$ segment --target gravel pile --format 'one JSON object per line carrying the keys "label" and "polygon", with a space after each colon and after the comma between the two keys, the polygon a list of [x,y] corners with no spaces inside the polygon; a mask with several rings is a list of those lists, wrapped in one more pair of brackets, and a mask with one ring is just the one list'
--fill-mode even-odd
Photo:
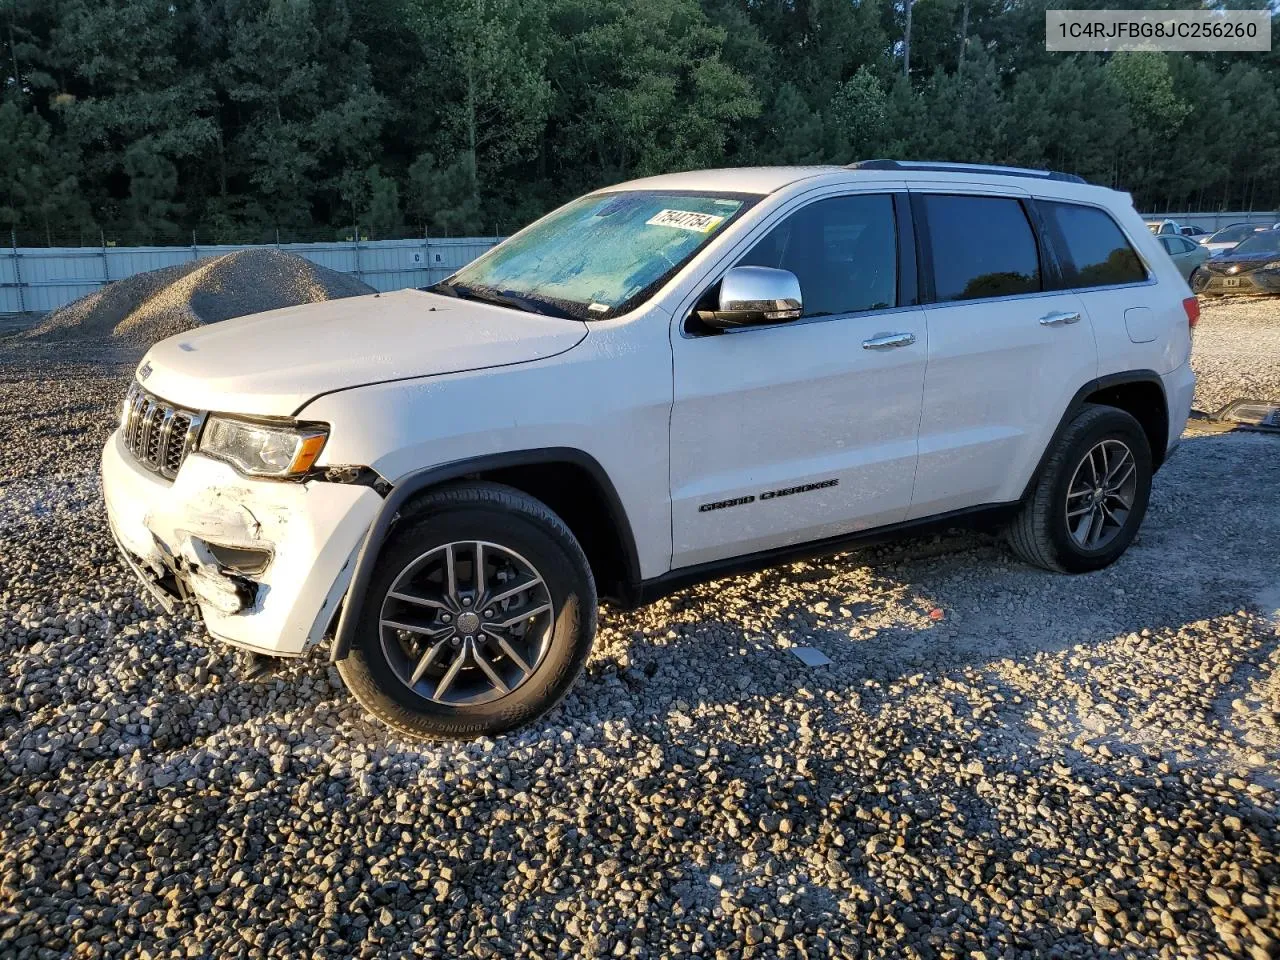
{"label": "gravel pile", "polygon": [[33,338],[54,342],[108,337],[145,347],[163,338],[205,324],[284,307],[373,293],[374,289],[354,277],[321,267],[302,257],[274,249],[260,248],[234,252],[135,275],[108,285],[54,312],[28,334]]}
{"label": "gravel pile", "polygon": [[[499,740],[425,746],[401,742],[367,721],[320,656],[261,686],[239,681],[237,658],[184,616],[168,616],[142,603],[105,530],[94,462],[127,370],[28,357],[0,364],[0,811],[0,956],[717,957],[1274,957],[1280,949],[1280,537],[1280,442],[1256,433],[1190,437],[1157,479],[1150,515],[1138,542],[1114,568],[1074,579],[1025,568],[993,539],[962,533],[868,550],[699,587],[633,614],[608,613],[583,681],[548,723]],[[808,669],[791,653],[794,646],[818,647],[833,663]],[[1199,351],[1217,335],[1208,322],[1196,337]]]}
{"label": "gravel pile", "polygon": [[1196,331],[1193,365],[1198,378],[1195,407],[1205,412],[1214,414],[1231,401],[1241,399],[1280,401],[1280,298],[1241,298],[1216,300],[1201,299],[1202,315]]}

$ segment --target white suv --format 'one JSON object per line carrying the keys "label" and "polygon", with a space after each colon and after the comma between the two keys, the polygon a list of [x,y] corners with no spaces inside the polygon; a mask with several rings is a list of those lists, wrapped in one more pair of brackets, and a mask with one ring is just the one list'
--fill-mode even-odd
{"label": "white suv", "polygon": [[490,735],[538,717],[566,694],[590,652],[600,597],[630,607],[696,581],[929,527],[984,522],[1005,526],[1017,555],[1044,568],[1075,573],[1107,566],[1128,547],[1145,513],[1152,476],[1179,440],[1195,384],[1188,362],[1197,301],[1127,197],[1061,173],[872,160],[855,166],[721,170],[664,175],[601,190],[559,208],[436,286],[280,310],[177,335],[156,345],[142,362],[102,461],[107,512],[124,556],[162,602],[194,601],[211,635],[268,658],[298,657],[325,640],[350,690],[370,712],[408,736]]}

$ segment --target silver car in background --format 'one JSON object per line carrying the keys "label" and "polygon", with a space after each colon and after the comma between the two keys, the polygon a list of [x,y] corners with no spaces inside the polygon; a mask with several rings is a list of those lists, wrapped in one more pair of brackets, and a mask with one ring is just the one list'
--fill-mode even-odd
{"label": "silver car in background", "polygon": [[1189,282],[1192,275],[1211,255],[1209,250],[1204,246],[1196,243],[1186,236],[1178,235],[1160,235],[1156,239],[1169,255],[1183,277]]}

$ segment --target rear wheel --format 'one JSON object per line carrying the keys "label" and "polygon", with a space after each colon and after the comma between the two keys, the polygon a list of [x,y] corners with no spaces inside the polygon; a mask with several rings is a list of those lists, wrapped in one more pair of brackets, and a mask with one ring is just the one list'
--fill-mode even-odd
{"label": "rear wheel", "polygon": [[1117,408],[1088,404],[1078,413],[1055,443],[1031,493],[1007,532],[1012,549],[1027,563],[1062,572],[1084,572],[1099,569],[1115,561],[1130,545],[1146,513],[1152,473],[1152,458],[1145,432],[1133,416]]}
{"label": "rear wheel", "polygon": [[594,583],[583,552],[565,524],[542,503],[514,489],[491,483],[472,483],[443,489],[427,496],[412,519],[387,544],[375,570],[350,655],[337,666],[347,686],[368,711],[404,735],[417,738],[466,738],[500,733],[544,715],[568,692],[587,658],[595,632],[596,600]]}

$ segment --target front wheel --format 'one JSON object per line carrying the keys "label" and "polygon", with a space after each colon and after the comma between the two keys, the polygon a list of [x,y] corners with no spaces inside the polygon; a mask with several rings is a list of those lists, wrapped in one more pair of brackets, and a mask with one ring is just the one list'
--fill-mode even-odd
{"label": "front wheel", "polygon": [[350,655],[337,665],[344,682],[365,709],[399,733],[414,738],[466,738],[498,734],[536,719],[551,710],[568,692],[587,659],[595,633],[597,600],[592,574],[580,546],[563,521],[539,501],[507,486],[476,482],[444,488],[427,496],[409,521],[387,543],[375,569]]}
{"label": "front wheel", "polygon": [[1100,569],[1115,561],[1129,547],[1142,521],[1148,504],[1152,472],[1152,457],[1146,434],[1138,421],[1124,410],[1087,403],[1057,439],[1029,497],[1008,529],[1008,540],[1015,553],[1024,561],[1051,570],[1076,573]]}

